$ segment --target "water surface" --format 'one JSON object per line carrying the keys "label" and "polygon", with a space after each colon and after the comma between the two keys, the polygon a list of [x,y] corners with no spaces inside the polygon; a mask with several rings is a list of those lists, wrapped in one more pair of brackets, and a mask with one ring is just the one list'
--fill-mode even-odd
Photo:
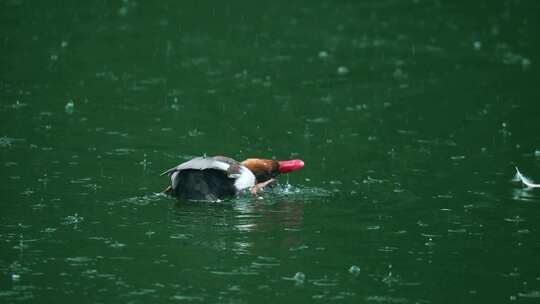
{"label": "water surface", "polygon": [[[143,303],[154,302],[221,302],[252,303],[260,301],[374,303],[535,303],[540,296],[539,192],[512,181],[516,165],[528,177],[540,183],[539,90],[540,40],[537,34],[539,5],[534,1],[333,1],[201,3],[110,1],[83,3],[38,3],[14,0],[1,2],[0,147],[0,302],[69,303],[74,301]],[[281,179],[281,186],[258,197],[247,196],[216,204],[179,203],[158,193],[168,185],[161,172],[187,159],[204,154],[229,156],[240,160],[251,157],[304,159],[306,168]]]}

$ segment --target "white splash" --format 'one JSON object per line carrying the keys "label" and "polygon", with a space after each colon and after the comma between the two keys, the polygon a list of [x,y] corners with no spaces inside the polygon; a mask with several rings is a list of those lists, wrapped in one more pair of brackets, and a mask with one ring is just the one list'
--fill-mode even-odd
{"label": "white splash", "polygon": [[516,174],[514,178],[515,181],[519,181],[523,183],[525,185],[530,188],[540,188],[540,184],[536,184],[531,180],[522,174],[517,167],[515,167],[516,171]]}

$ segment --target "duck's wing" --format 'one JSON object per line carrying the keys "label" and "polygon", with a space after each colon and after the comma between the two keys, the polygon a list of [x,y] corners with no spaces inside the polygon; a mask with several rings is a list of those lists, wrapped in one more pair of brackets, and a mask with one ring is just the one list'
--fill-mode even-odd
{"label": "duck's wing", "polygon": [[243,172],[241,164],[235,160],[227,157],[221,156],[216,156],[214,157],[198,157],[190,160],[168,170],[160,174],[160,176],[166,175],[170,175],[176,172],[188,169],[197,170],[213,169],[217,170],[221,170],[227,173],[230,178],[238,178],[241,174]]}

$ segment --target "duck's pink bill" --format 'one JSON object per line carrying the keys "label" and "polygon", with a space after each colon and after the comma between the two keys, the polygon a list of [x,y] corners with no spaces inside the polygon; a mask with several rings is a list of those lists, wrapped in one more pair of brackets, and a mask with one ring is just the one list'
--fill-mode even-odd
{"label": "duck's pink bill", "polygon": [[279,165],[279,169],[281,173],[287,173],[291,172],[296,171],[304,167],[304,163],[302,160],[296,159],[292,160],[278,161]]}

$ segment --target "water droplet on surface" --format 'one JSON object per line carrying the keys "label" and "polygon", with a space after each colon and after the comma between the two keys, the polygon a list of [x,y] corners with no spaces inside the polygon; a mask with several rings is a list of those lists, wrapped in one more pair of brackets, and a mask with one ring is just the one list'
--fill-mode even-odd
{"label": "water droplet on surface", "polygon": [[340,66],[339,68],[338,66],[337,73],[339,75],[347,75],[349,73],[349,69],[348,68],[344,66]]}
{"label": "water droplet on surface", "polygon": [[521,62],[522,68],[526,69],[527,68],[531,65],[531,60],[527,58],[522,58]]}
{"label": "water droplet on surface", "polygon": [[54,228],[46,228],[41,232],[48,233],[52,233],[56,231],[58,229]]}
{"label": "water droplet on surface", "polygon": [[147,160],[147,155],[145,152],[144,155],[143,159],[139,164],[143,166],[143,170],[146,170],[147,168],[152,162]]}
{"label": "water droplet on surface", "polygon": [[397,79],[405,79],[407,78],[407,74],[399,67],[398,67],[394,70],[393,74],[393,77]]}
{"label": "water droplet on surface", "polygon": [[350,270],[348,270],[350,274],[355,275],[355,276],[359,274],[361,270],[357,265],[353,265],[348,269]]}
{"label": "water droplet on surface", "polygon": [[197,129],[193,129],[193,130],[188,131],[188,135],[191,137],[201,136],[204,135],[204,132],[202,132]]}
{"label": "water droplet on surface", "polygon": [[501,125],[501,130],[499,130],[499,133],[502,134],[503,137],[509,137],[513,134],[506,128],[508,128],[508,124],[505,122],[504,121]]}
{"label": "water droplet on surface", "polygon": [[23,107],[27,105],[26,103],[23,103],[18,100],[16,100],[16,103],[10,106],[14,109],[18,109]]}
{"label": "water droplet on surface", "polygon": [[82,217],[78,216],[77,212],[73,215],[67,216],[64,220],[63,224],[66,225],[74,225],[75,228],[77,228],[78,223],[82,222],[85,219]]}
{"label": "water droplet on surface", "polygon": [[295,281],[296,285],[300,285],[304,284],[306,276],[305,275],[303,272],[298,272],[294,275],[293,280]]}
{"label": "water droplet on surface", "polygon": [[178,111],[180,107],[179,105],[178,98],[179,97],[174,97],[173,100],[173,104],[171,106],[172,109],[176,111]]}
{"label": "water droplet on surface", "polygon": [[328,53],[325,51],[320,51],[318,54],[318,56],[320,59],[324,59],[328,58]]}
{"label": "water droplet on surface", "polygon": [[126,245],[117,241],[114,241],[113,243],[109,245],[111,247],[117,249],[121,248],[126,246]]}
{"label": "water droplet on surface", "polygon": [[433,242],[433,238],[429,237],[427,242],[425,242],[425,246],[430,247],[435,246],[435,243]]}
{"label": "water droplet on surface", "polygon": [[128,8],[126,6],[122,6],[118,11],[118,14],[123,17],[125,17],[128,13]]}
{"label": "water droplet on surface", "polygon": [[72,100],[70,100],[66,103],[65,108],[65,112],[68,114],[72,114],[74,111],[74,101]]}
{"label": "water droplet on surface", "polygon": [[6,136],[2,136],[4,137],[0,137],[0,147],[11,147],[11,144],[13,141],[14,140]]}

